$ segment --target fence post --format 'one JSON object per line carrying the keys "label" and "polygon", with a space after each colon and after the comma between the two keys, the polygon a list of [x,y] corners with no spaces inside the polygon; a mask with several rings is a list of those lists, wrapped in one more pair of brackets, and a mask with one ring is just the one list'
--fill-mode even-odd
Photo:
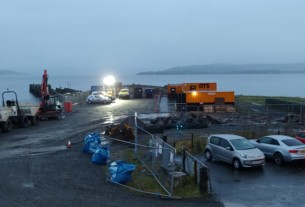
{"label": "fence post", "polygon": [[182,160],[183,172],[187,172],[185,171],[185,167],[186,153],[184,147],[182,150],[183,153],[181,154],[183,154],[182,157],[183,155]]}
{"label": "fence post", "polygon": [[197,180],[198,176],[197,171],[197,160],[195,160],[194,163],[194,174],[195,184],[197,184]]}
{"label": "fence post", "polygon": [[166,144],[167,142],[167,135],[163,135],[163,140]]}
{"label": "fence post", "polygon": [[192,132],[191,137],[191,147],[193,153],[194,147],[194,137]]}
{"label": "fence post", "polygon": [[199,187],[201,192],[207,192],[208,190],[208,169],[203,167],[201,168],[200,169],[200,176]]}
{"label": "fence post", "polygon": [[135,132],[135,150],[134,148],[135,152],[135,156],[137,157],[138,147],[138,132],[137,117],[137,112],[135,112],[135,121],[134,119],[135,123],[135,128],[134,126],[135,130],[134,128]]}

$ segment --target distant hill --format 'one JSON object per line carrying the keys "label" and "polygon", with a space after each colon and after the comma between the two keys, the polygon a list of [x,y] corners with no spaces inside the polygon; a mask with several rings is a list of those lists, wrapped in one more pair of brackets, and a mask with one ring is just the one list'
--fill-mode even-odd
{"label": "distant hill", "polygon": [[138,75],[181,75],[204,74],[270,74],[301,73],[305,73],[305,63],[297,63],[295,64],[250,64],[244,65],[222,64],[199,65],[175,67],[161,71],[154,71],[142,72],[136,74]]}
{"label": "distant hill", "polygon": [[0,75],[25,75],[25,73],[13,72],[15,71],[9,70],[0,70]]}

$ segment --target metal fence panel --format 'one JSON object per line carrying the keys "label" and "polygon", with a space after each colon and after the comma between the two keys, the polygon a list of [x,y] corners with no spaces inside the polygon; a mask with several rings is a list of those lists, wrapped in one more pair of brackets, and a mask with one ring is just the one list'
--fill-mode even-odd
{"label": "metal fence panel", "polygon": [[195,179],[196,184],[199,184],[201,189],[204,188],[205,188],[205,184],[207,183],[207,189],[210,193],[212,190],[210,179],[210,175],[208,167],[197,158],[195,157],[190,153],[185,150],[184,149],[182,162],[184,170],[183,168],[183,170],[192,176],[194,176],[196,180]]}
{"label": "metal fence panel", "polygon": [[176,153],[175,149],[171,146],[158,137],[151,134],[142,128],[141,127],[137,127],[138,140],[137,144],[142,145],[148,145],[150,148],[138,148],[136,155],[149,169],[158,182],[162,187],[168,194],[170,197],[173,193],[173,173],[175,170],[175,161],[174,163]]}

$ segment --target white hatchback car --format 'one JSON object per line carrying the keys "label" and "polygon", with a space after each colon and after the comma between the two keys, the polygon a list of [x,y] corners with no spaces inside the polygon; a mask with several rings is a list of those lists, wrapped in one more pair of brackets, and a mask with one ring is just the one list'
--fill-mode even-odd
{"label": "white hatchback car", "polygon": [[208,142],[205,149],[205,155],[206,159],[210,161],[213,158],[229,163],[233,165],[234,169],[239,169],[242,167],[259,167],[265,165],[265,157],[262,151],[261,152],[258,148],[245,138],[241,136],[230,134],[216,134],[208,137]]}
{"label": "white hatchback car", "polygon": [[97,103],[107,104],[111,103],[111,99],[105,96],[101,95],[93,95],[93,94],[87,97],[87,102],[88,104]]}

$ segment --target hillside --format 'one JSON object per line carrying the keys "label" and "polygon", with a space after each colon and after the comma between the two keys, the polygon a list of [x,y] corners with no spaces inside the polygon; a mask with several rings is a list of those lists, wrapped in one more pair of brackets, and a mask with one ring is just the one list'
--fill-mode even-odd
{"label": "hillside", "polygon": [[24,73],[21,73],[10,70],[0,70],[0,76],[3,75],[24,75]]}
{"label": "hillside", "polygon": [[305,63],[297,63],[295,64],[252,64],[244,65],[222,64],[201,65],[185,66],[180,66],[160,71],[155,71],[141,72],[136,75],[177,75],[208,74],[268,74],[273,73],[271,74],[290,73],[305,73]]}

